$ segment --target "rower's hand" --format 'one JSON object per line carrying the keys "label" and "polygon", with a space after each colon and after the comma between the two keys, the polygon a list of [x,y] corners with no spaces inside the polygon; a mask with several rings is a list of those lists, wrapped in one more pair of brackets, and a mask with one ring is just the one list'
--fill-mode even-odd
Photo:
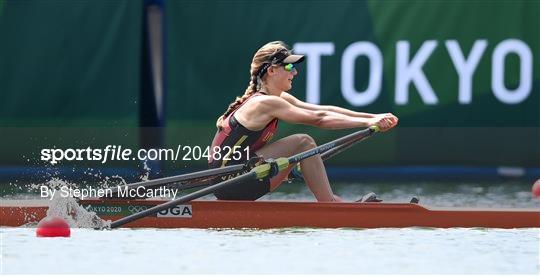
{"label": "rower's hand", "polygon": [[373,118],[372,119],[372,124],[370,125],[376,125],[380,128],[381,132],[385,132],[394,127],[398,124],[398,118],[394,115],[390,113],[385,113],[383,114],[378,114]]}

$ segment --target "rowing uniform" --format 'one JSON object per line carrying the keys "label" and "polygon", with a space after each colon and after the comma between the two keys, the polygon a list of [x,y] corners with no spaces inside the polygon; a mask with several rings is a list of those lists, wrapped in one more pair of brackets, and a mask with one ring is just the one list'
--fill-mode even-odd
{"label": "rowing uniform", "polygon": [[[269,142],[277,130],[278,119],[276,118],[269,122],[263,129],[256,131],[249,130],[236,120],[235,113],[238,109],[253,98],[265,94],[258,92],[248,98],[238,107],[229,114],[223,121],[225,126],[215,134],[210,150],[210,154],[208,158],[209,168],[216,168],[231,165],[244,163],[251,158],[256,156],[255,152],[259,150]],[[266,177],[265,179],[234,185],[218,191],[214,193],[217,198],[223,200],[256,200],[270,191],[270,180]],[[217,149],[221,153],[214,153]],[[218,182],[224,180],[220,179]]]}

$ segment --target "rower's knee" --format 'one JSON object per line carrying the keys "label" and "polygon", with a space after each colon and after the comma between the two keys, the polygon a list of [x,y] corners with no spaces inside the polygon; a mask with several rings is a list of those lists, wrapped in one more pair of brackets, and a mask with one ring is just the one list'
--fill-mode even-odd
{"label": "rower's knee", "polygon": [[317,147],[317,145],[314,139],[310,136],[306,134],[298,134],[298,144],[302,151],[304,151],[312,149],[316,147]]}

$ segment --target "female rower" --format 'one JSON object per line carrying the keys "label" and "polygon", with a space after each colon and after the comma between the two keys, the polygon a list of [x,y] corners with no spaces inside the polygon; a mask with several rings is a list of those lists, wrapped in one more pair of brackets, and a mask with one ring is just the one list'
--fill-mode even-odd
{"label": "female rower", "polygon": [[[398,123],[398,118],[389,113],[381,114],[361,113],[338,107],[312,104],[301,101],[290,94],[293,78],[298,74],[295,65],[304,61],[304,55],[294,55],[282,41],[274,41],[262,46],[253,57],[250,71],[251,75],[250,82],[243,96],[237,98],[217,121],[217,132],[213,140],[209,157],[209,167],[213,168],[242,163],[248,160],[246,148],[249,147],[249,153],[264,159],[286,157],[314,148],[316,144],[313,138],[305,134],[295,134],[269,143],[277,128],[278,119],[289,123],[309,125],[327,129],[361,128],[376,125],[384,132],[392,128]],[[318,201],[343,201],[332,190],[320,154],[299,162],[306,183]],[[223,189],[215,193],[216,197],[223,200],[255,200],[274,190],[286,179],[293,166],[270,179],[258,180],[248,184],[241,184]],[[227,147],[239,146],[242,150],[234,154],[242,154],[241,158],[224,157],[214,160],[214,151],[220,151]]]}

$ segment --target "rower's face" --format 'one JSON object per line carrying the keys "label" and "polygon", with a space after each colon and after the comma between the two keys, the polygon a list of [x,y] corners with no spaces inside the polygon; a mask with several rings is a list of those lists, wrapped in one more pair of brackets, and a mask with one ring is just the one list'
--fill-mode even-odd
{"label": "rower's face", "polygon": [[297,74],[298,73],[296,68],[291,64],[287,65],[278,65],[273,67],[274,73],[274,78],[275,86],[281,90],[282,91],[289,91],[292,87],[292,82],[294,78]]}

